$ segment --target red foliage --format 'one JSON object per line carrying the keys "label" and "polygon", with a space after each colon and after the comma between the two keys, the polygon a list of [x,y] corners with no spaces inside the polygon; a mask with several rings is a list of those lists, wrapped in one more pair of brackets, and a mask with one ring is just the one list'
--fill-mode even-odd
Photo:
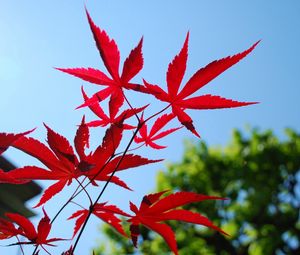
{"label": "red foliage", "polygon": [[167,196],[161,199],[160,198],[166,191],[161,192],[144,196],[139,208],[137,206],[130,202],[130,209],[136,214],[128,220],[130,223],[131,238],[135,247],[137,247],[137,240],[140,233],[139,226],[141,224],[161,235],[163,237],[170,248],[176,255],[178,254],[176,242],[174,233],[168,225],[161,223],[162,221],[175,220],[183,221],[195,224],[197,224],[212,228],[224,234],[227,234],[212,223],[209,219],[198,213],[196,213],[182,209],[174,209],[176,208],[190,203],[203,201],[206,200],[222,200],[223,198],[212,196],[208,196],[191,192],[178,192]]}
{"label": "red foliage", "polygon": [[[161,129],[171,121],[175,116],[172,112],[171,114],[165,114],[158,118],[157,119],[148,134],[148,129],[147,124],[145,124],[141,127],[139,131],[140,137],[138,136],[135,137],[134,140],[136,143],[145,143],[146,146],[149,146],[155,149],[161,149],[166,148],[166,146],[162,146],[155,143],[154,141],[158,140],[176,131],[182,127],[174,128],[172,128],[158,133]],[[144,121],[142,116],[142,121]]]}
{"label": "red foliage", "polygon": [[[127,109],[117,116],[116,115],[118,112],[114,110],[112,112],[110,107],[109,109],[110,111],[109,116],[105,114],[105,113],[99,103],[94,103],[96,104],[91,104],[89,107],[92,112],[101,119],[99,120],[92,121],[88,123],[87,122],[87,126],[92,127],[97,127],[99,126],[104,127],[111,124],[115,124],[117,125],[120,123],[123,123],[123,127],[124,130],[129,129],[133,129],[137,127],[128,124],[124,124],[123,122],[127,119],[128,119],[144,110],[147,106],[142,107],[138,108]],[[89,99],[82,87],[82,91],[83,97],[86,103]]]}
{"label": "red foliage", "polygon": [[244,52],[218,60],[212,62],[203,68],[199,69],[189,80],[179,93],[178,91],[185,73],[188,54],[188,44],[189,34],[188,32],[183,47],[179,53],[169,65],[167,73],[167,87],[168,91],[166,92],[157,85],[152,85],[144,80],[144,83],[147,88],[149,93],[153,95],[160,100],[168,103],[172,107],[172,111],[181,123],[183,125],[189,130],[199,137],[199,135],[195,129],[193,122],[189,115],[185,113],[185,109],[211,109],[228,108],[244,106],[256,103],[254,102],[240,102],[208,94],[208,95],[197,96],[190,98],[190,96],[196,92],[212,80],[245,57],[254,49],[259,42],[257,42]]}
{"label": "red foliage", "polygon": [[114,40],[110,39],[105,31],[95,25],[88,12],[86,11],[90,27],[98,50],[105,66],[111,77],[111,78],[101,71],[93,68],[56,68],[59,70],[77,77],[89,82],[99,85],[103,85],[107,87],[101,90],[84,102],[80,107],[92,105],[94,103],[102,101],[108,97],[110,97],[109,106],[111,115],[115,115],[124,102],[123,88],[128,89],[142,90],[143,89],[142,85],[130,83],[130,80],[138,74],[143,67],[143,62],[142,49],[143,37],[139,42],[137,46],[130,53],[126,59],[123,66],[123,70],[121,74],[119,74],[120,55],[118,47]]}
{"label": "red foliage", "polygon": [[25,132],[16,134],[10,133],[0,133],[0,155],[6,151],[12,144],[20,138],[32,132],[34,130],[32,130]]}
{"label": "red foliage", "polygon": [[[6,213],[6,216],[10,221],[4,219],[0,219],[0,224],[1,230],[0,235],[0,239],[7,239],[19,235],[26,237],[30,241],[19,242],[12,245],[21,244],[33,244],[37,246],[42,245],[52,245],[53,242],[65,240],[61,238],[53,238],[47,239],[50,232],[51,228],[50,218],[48,216],[46,212],[43,207],[44,217],[40,221],[36,229],[32,223],[25,217],[19,214],[15,213]],[[13,223],[15,223],[18,227],[17,229]]]}
{"label": "red foliage", "polygon": [[[170,220],[177,220],[205,226],[225,234],[222,230],[213,224],[209,219],[198,213],[178,208],[187,204],[207,200],[222,200],[223,198],[198,194],[191,192],[179,192],[161,197],[166,191],[144,196],[139,208],[130,202],[130,209],[136,214],[131,216],[114,205],[110,205],[99,201],[110,182],[130,190],[127,184],[115,175],[122,171],[159,161],[133,154],[132,151],[144,145],[156,149],[162,149],[166,147],[156,143],[156,141],[176,131],[181,127],[163,129],[175,118],[190,131],[199,137],[191,118],[185,111],[189,109],[206,109],[229,108],[250,105],[256,102],[241,102],[212,95],[193,96],[196,92],[222,73],[248,55],[256,46],[259,42],[255,43],[248,49],[238,54],[214,61],[196,72],[180,90],[180,88],[186,69],[188,54],[188,33],[182,48],[169,65],[166,76],[167,91],[163,90],[160,86],[151,84],[144,80],[143,85],[130,82],[142,70],[144,62],[142,52],[143,37],[131,52],[124,62],[122,72],[119,72],[120,64],[120,55],[118,47],[114,40],[110,39],[106,32],[96,25],[86,11],[89,24],[100,56],[107,70],[108,75],[101,71],[93,68],[56,68],[93,84],[105,86],[89,98],[82,88],[84,102],[80,107],[87,106],[100,119],[86,123],[83,116],[74,138],[74,146],[63,136],[56,132],[46,125],[48,146],[32,137],[26,137],[31,131],[17,134],[5,133],[0,133],[0,155],[11,146],[39,160],[45,166],[25,166],[6,173],[0,169],[0,183],[20,184],[34,180],[48,180],[55,181],[44,192],[36,207],[42,205],[69,185],[75,180],[79,184],[70,198],[53,219],[53,222],[65,207],[72,202],[83,209],[74,212],[68,219],[76,219],[73,235],[78,237],[75,242],[65,254],[73,255],[78,242],[90,216],[94,215],[103,221],[111,225],[121,235],[126,236],[125,232],[117,215],[129,218],[131,238],[136,247],[139,234],[139,226],[143,225],[159,234],[163,237],[174,254],[178,254],[175,236],[172,229],[164,222]],[[28,241],[19,241],[12,245],[32,244],[37,246],[32,255],[37,255],[39,246],[45,250],[43,245],[54,245],[51,243],[64,239],[58,238],[48,238],[51,227],[50,219],[43,208],[44,216],[40,221],[37,228],[26,218],[18,214],[12,213],[5,214],[10,220],[0,219],[0,239],[22,236],[26,237]],[[144,119],[146,107],[150,105],[134,108],[124,93],[128,90],[153,95],[156,99],[168,103],[166,107]],[[90,149],[90,127],[107,127],[102,141],[98,138],[94,151]],[[77,195],[82,191],[86,194],[90,203],[89,210],[74,201]],[[99,181],[105,182],[97,197],[93,199],[87,188],[91,183],[98,189]],[[133,133],[122,150],[118,151],[121,146],[124,133],[131,129]],[[108,114],[103,110],[102,101],[108,98]],[[137,120],[136,125],[131,125],[124,122],[133,117]],[[130,148],[134,142],[142,145],[134,149]],[[150,130],[147,128],[151,119],[154,123]],[[171,107],[171,113],[166,112]],[[125,100],[128,106],[124,105]]]}
{"label": "red foliage", "polygon": [[[8,173],[9,178],[19,182],[24,182],[34,180],[55,180],[56,182],[47,188],[38,204],[35,206],[37,207],[45,203],[55,195],[61,191],[65,186],[71,184],[73,179],[77,179],[82,176],[87,177],[94,181],[107,181],[118,163],[122,156],[119,156],[109,161],[111,157],[115,152],[119,145],[122,138],[122,126],[113,125],[108,129],[101,145],[97,147],[93,153],[86,154],[85,150],[89,145],[89,129],[83,117],[82,122],[78,128],[74,140],[76,155],[72,147],[66,138],[55,132],[46,125],[47,133],[47,140],[49,147],[32,138],[23,137],[16,141],[12,146],[25,152],[36,158],[48,168],[46,169],[35,166],[26,166],[12,171]],[[118,171],[126,170],[126,169],[157,162],[159,160],[150,160],[137,155],[129,154],[124,156],[120,165]],[[125,188],[129,189],[127,185],[121,180],[115,176],[110,181]]]}
{"label": "red foliage", "polygon": [[[124,212],[116,206],[114,205],[106,205],[106,201],[105,203],[98,203],[93,206],[91,213],[93,214],[116,229],[119,233],[126,237],[127,237],[125,233],[121,224],[121,220],[114,215],[116,214],[129,217],[130,215]],[[77,211],[71,215],[68,219],[73,219],[77,218],[76,221],[74,229],[73,238],[77,233],[80,228],[81,228],[89,213],[89,209],[85,209]]]}

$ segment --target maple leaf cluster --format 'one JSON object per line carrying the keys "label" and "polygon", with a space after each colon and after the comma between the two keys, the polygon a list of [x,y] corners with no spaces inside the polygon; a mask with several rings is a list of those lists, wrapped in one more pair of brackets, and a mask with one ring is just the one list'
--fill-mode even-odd
{"label": "maple leaf cluster", "polygon": [[[82,86],[83,102],[77,108],[87,107],[96,115],[97,119],[87,122],[84,116],[78,127],[74,138],[73,147],[65,137],[51,129],[48,125],[44,124],[47,134],[47,145],[34,138],[29,136],[34,130],[16,134],[8,133],[0,133],[0,155],[11,146],[39,160],[43,166],[25,166],[6,172],[0,169],[0,183],[22,184],[35,180],[46,180],[55,181],[43,193],[39,201],[35,207],[44,206],[53,197],[57,195],[74,181],[77,186],[73,193],[51,221],[43,207],[44,216],[39,223],[36,229],[28,219],[21,215],[14,213],[6,213],[6,219],[0,219],[0,239],[17,238],[17,242],[11,245],[20,245],[31,244],[35,246],[33,254],[38,254],[42,250],[49,253],[44,246],[52,246],[53,242],[65,240],[61,238],[48,238],[51,227],[64,208],[71,204],[79,206],[80,210],[75,211],[68,219],[75,219],[75,224],[72,239],[77,238],[68,251],[62,254],[74,254],[78,242],[89,219],[92,215],[112,226],[121,235],[128,237],[122,225],[120,216],[125,217],[130,224],[130,236],[134,246],[137,246],[141,224],[162,236],[174,254],[178,254],[174,232],[164,221],[178,220],[208,227],[227,235],[224,231],[217,227],[207,218],[199,213],[186,210],[181,207],[187,204],[209,200],[224,200],[218,197],[182,191],[166,195],[166,191],[144,196],[139,207],[130,202],[130,209],[133,214],[125,212],[116,206],[100,200],[109,183],[113,183],[123,188],[132,190],[127,184],[117,176],[118,172],[161,161],[161,159],[149,159],[135,153],[140,147],[147,146],[157,150],[167,147],[156,142],[184,127],[198,137],[200,137],[191,118],[186,111],[190,109],[201,110],[237,107],[249,105],[256,102],[241,102],[213,95],[193,95],[200,89],[226,70],[248,55],[256,46],[258,42],[243,52],[215,61],[200,69],[180,88],[187,67],[189,32],[187,35],[182,48],[169,65],[166,74],[166,91],[159,85],[152,84],[143,79],[141,83],[132,82],[142,69],[144,62],[142,52],[143,38],[139,41],[137,46],[132,50],[124,62],[122,71],[120,74],[120,54],[116,42],[108,37],[107,32],[96,26],[87,11],[88,22],[101,58],[108,73],[94,68],[55,68],[59,70],[99,86],[100,90],[89,97]],[[137,107],[133,107],[126,95],[128,90],[140,94],[149,95],[166,103],[165,107],[156,113],[145,117],[150,104]],[[107,128],[101,143],[92,150],[90,147],[90,128]],[[129,130],[132,135],[125,149],[119,149],[124,135]],[[75,199],[81,193],[85,194],[90,204],[87,208]],[[98,190],[98,197],[92,198],[88,191],[91,187]],[[171,128],[164,128],[172,121],[178,121],[179,126]],[[103,106],[108,100],[108,113],[105,113]],[[26,237],[28,241],[19,241],[20,236]],[[134,143],[138,146],[131,148]],[[136,124],[131,123],[136,119]]]}

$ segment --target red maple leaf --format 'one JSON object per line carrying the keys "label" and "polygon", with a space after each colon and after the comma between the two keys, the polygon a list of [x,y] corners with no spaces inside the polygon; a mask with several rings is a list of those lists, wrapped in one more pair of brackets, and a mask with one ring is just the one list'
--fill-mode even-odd
{"label": "red maple leaf", "polygon": [[[154,141],[158,140],[176,131],[182,127],[174,128],[172,128],[158,133],[161,129],[171,121],[175,116],[172,112],[171,114],[165,114],[158,118],[154,123],[151,129],[148,134],[148,128],[146,123],[143,124],[139,131],[139,136],[135,136],[134,140],[137,144],[140,143],[145,143],[146,146],[149,146],[155,149],[161,149],[166,148],[166,146],[162,146],[155,143]],[[145,121],[144,120],[142,115],[141,122]]]}
{"label": "red maple leaf", "polygon": [[[151,160],[135,155],[130,154],[123,156],[117,156],[109,161],[114,156],[122,138],[122,134],[123,130],[122,125],[113,125],[107,130],[102,143],[93,153],[86,154],[85,149],[89,144],[89,129],[83,117],[82,122],[78,128],[74,141],[75,148],[77,156],[72,147],[66,138],[60,135],[45,125],[47,132],[47,141],[50,148],[35,139],[23,137],[18,139],[12,146],[36,158],[45,165],[47,169],[35,166],[27,166],[13,170],[8,173],[9,177],[18,181],[43,180],[56,180],[56,182],[45,190],[39,202],[36,206],[42,205],[63,189],[67,185],[71,184],[73,179],[77,179],[82,176],[86,177],[94,181],[105,181],[109,180],[111,174],[115,169],[121,159],[122,161],[117,171],[127,170],[126,169],[157,162],[159,160]],[[113,175],[111,182],[128,189],[130,188],[121,180],[117,177]]]}
{"label": "red maple leaf", "polygon": [[0,170],[0,183],[4,183],[17,184],[23,184],[29,182],[29,179],[28,181],[26,180],[18,180],[10,176],[10,174],[6,172],[1,169]]}
{"label": "red maple leaf", "polygon": [[17,140],[21,137],[26,135],[32,132],[35,129],[21,133],[14,134],[12,133],[0,133],[0,155],[5,152],[8,148],[9,147]]}
{"label": "red maple leaf", "polygon": [[85,147],[88,147],[89,136],[88,127],[84,124],[84,117],[77,131],[74,141],[76,151],[79,157],[76,156],[71,145],[69,143],[66,138],[55,132],[46,125],[45,126],[47,130],[47,141],[50,148],[37,140],[30,138],[23,137],[17,140],[13,145],[16,148],[36,158],[44,164],[48,169],[35,166],[26,166],[9,172],[10,176],[18,180],[56,180],[58,181],[45,190],[40,201],[36,206],[39,206],[48,201],[52,197],[63,189],[66,185],[71,183],[72,179],[80,177],[84,171],[88,170],[93,166],[88,164],[88,156],[84,154]]}
{"label": "red maple leaf", "polygon": [[110,96],[109,106],[110,108],[110,112],[118,112],[118,110],[124,101],[123,88],[127,89],[144,90],[142,85],[130,83],[130,80],[139,73],[143,66],[142,46],[143,38],[139,41],[137,46],[131,51],[124,63],[122,74],[119,74],[120,55],[118,47],[114,40],[110,39],[106,32],[95,25],[88,12],[86,11],[89,24],[95,41],[101,57],[106,68],[111,77],[109,77],[101,71],[93,68],[58,68],[56,69],[77,77],[89,82],[99,85],[103,85],[107,87],[95,94],[79,107],[87,106],[105,99]]}
{"label": "red maple leaf", "polygon": [[[98,126],[104,127],[111,124],[119,124],[119,123],[123,123],[123,129],[134,129],[135,127],[131,125],[123,123],[125,120],[128,119],[142,111],[149,105],[143,107],[128,109],[124,111],[120,114],[117,117],[116,114],[118,113],[115,110],[112,111],[112,108],[109,108],[109,116],[104,113],[103,109],[101,108],[100,103],[96,103],[89,106],[90,109],[94,114],[100,118],[100,120],[91,121],[91,122],[86,123],[88,127],[98,127]],[[88,97],[86,94],[82,86],[82,94],[85,102],[87,101],[90,99]]]}
{"label": "red maple leaf", "polygon": [[[35,129],[21,133],[14,134],[12,133],[0,133],[0,155],[6,151],[12,144],[20,138],[32,132]],[[29,181],[25,181],[17,180],[13,178],[7,173],[1,169],[0,170],[0,183],[22,184],[23,184]]]}
{"label": "red maple leaf", "polygon": [[[6,239],[10,238],[14,236],[21,235],[27,238],[30,241],[19,242],[11,245],[28,244],[33,244],[37,246],[50,245],[52,246],[52,243],[58,241],[67,240],[60,238],[52,238],[48,239],[48,236],[51,229],[50,219],[43,207],[44,217],[40,221],[36,230],[34,226],[26,217],[16,213],[5,213],[6,216],[10,221],[2,219],[0,221],[0,228],[1,226],[0,235],[0,239]],[[15,223],[18,227],[17,229],[13,223]]]}
{"label": "red maple leaf", "polygon": [[[93,208],[92,213],[93,214],[116,229],[118,232],[124,236],[126,236],[126,235],[123,228],[121,224],[121,220],[114,215],[116,214],[124,216],[129,217],[130,215],[124,212],[116,206],[114,205],[106,205],[107,201],[103,203],[99,203],[95,204]],[[77,218],[75,224],[73,235],[73,237],[74,237],[82,226],[86,219],[89,213],[89,209],[85,209],[77,211],[71,215],[68,219],[73,219]]]}
{"label": "red maple leaf", "polygon": [[210,95],[210,94],[199,96],[189,97],[219,75],[245,57],[255,48],[259,41],[243,52],[218,60],[212,62],[203,68],[199,69],[189,80],[179,93],[179,88],[186,70],[186,66],[188,54],[188,45],[189,33],[188,33],[182,49],[169,65],[166,78],[168,91],[167,92],[160,88],[159,86],[150,84],[144,80],[144,83],[149,93],[153,95],[160,100],[169,103],[172,108],[172,111],[183,125],[197,136],[200,137],[193,124],[193,121],[185,111],[187,109],[211,109],[228,108],[244,106],[257,103],[255,102],[240,102],[218,96]]}
{"label": "red maple leaf", "polygon": [[[101,174],[96,177],[95,180],[100,180],[104,181],[108,179],[111,174],[115,171],[117,165],[118,165],[117,172],[118,172],[129,169],[129,168],[133,168],[152,163],[156,163],[161,161],[164,159],[152,160],[141,157],[142,156],[132,154],[128,154],[124,156],[121,155],[116,157],[107,164],[105,168],[101,171]],[[124,183],[119,179],[115,179],[115,181],[111,181],[114,183],[125,188],[129,189],[125,183]],[[97,168],[93,168],[88,174],[89,177],[95,176],[98,170]],[[118,178],[114,176],[113,176],[113,178]],[[120,165],[119,161],[121,161]]]}
{"label": "red maple leaf", "polygon": [[212,228],[224,234],[227,234],[216,226],[207,218],[200,214],[182,209],[174,209],[176,208],[190,203],[203,201],[206,200],[220,200],[224,198],[212,196],[208,196],[191,192],[179,192],[160,198],[166,191],[161,192],[144,196],[139,209],[137,206],[130,202],[130,209],[136,214],[128,220],[131,223],[130,228],[131,236],[134,246],[137,247],[137,240],[140,233],[139,226],[141,224],[154,231],[162,236],[174,254],[178,255],[177,247],[174,233],[168,225],[160,222],[171,220],[178,220],[195,224],[197,224]]}
{"label": "red maple leaf", "polygon": [[0,240],[8,239],[15,236],[19,235],[23,233],[21,229],[16,228],[14,224],[10,221],[0,218]]}

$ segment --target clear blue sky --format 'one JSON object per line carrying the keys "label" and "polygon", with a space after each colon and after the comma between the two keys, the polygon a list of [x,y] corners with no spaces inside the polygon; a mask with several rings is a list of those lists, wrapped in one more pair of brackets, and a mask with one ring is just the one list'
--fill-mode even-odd
{"label": "clear blue sky", "polygon": [[[153,83],[165,84],[165,75],[168,64],[181,48],[187,31],[190,31],[189,59],[185,81],[199,68],[216,59],[242,51],[261,38],[261,43],[252,54],[205,87],[202,92],[215,94],[243,101],[258,101],[262,104],[244,108],[210,111],[195,111],[191,113],[197,128],[203,139],[212,145],[225,144],[229,139],[232,128],[243,128],[246,124],[264,129],[270,128],[283,138],[283,128],[290,127],[300,131],[300,110],[298,101],[300,93],[300,47],[300,1],[214,1],[191,1],[165,0],[139,1],[135,0],[121,1],[112,0],[108,1],[8,1],[0,0],[0,87],[1,131],[16,132],[38,127],[33,136],[45,140],[45,131],[41,123],[46,123],[72,141],[79,121],[86,110],[73,110],[81,101],[80,86],[84,84],[88,92],[96,91],[96,86],[56,71],[52,67],[93,67],[103,69],[103,64],[100,59],[90,32],[84,10],[85,3],[96,24],[107,31],[110,36],[118,43],[123,60],[143,35],[145,67],[136,81],[140,81],[142,77]],[[136,192],[134,193],[110,186],[105,197],[126,210],[129,199],[136,202],[146,193],[153,189],[156,170],[164,168],[164,163],[136,170],[131,170],[122,176]],[[144,149],[141,153],[152,158],[163,157],[170,161],[179,160],[183,150],[183,139],[195,139],[188,131],[182,130],[175,136],[165,139],[163,144],[169,144],[169,148],[159,153]],[[89,225],[78,248],[78,254],[87,254],[86,250],[95,245],[98,236],[96,220]],[[12,150],[4,154],[19,166],[36,163],[30,158]],[[67,192],[47,204],[46,208],[50,215],[54,215],[60,202],[66,198]],[[72,223],[56,231],[53,235],[67,237],[71,236]],[[149,97],[135,100],[134,105],[141,105],[146,101],[153,100]],[[1,253],[13,254],[13,249],[0,247]],[[61,220],[70,215],[73,209],[69,209]],[[36,200],[29,203],[34,206]],[[60,226],[54,224],[54,229]]]}

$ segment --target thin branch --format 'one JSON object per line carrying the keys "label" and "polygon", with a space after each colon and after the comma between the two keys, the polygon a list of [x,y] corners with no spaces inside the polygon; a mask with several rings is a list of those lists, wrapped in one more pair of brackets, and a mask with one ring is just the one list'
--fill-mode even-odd
{"label": "thin branch", "polygon": [[[20,249],[23,255],[25,255],[23,248],[21,244],[19,244]],[[17,241],[20,243],[20,240],[18,236],[16,236]]]}
{"label": "thin branch", "polygon": [[125,100],[131,109],[132,110],[134,111],[134,114],[138,121],[139,124],[141,122],[139,117],[136,112],[135,112],[133,107],[127,98],[123,90],[122,89],[122,93],[125,99]]}
{"label": "thin branch", "polygon": [[45,247],[42,245],[41,244],[42,249],[48,254],[51,255],[51,253],[47,251]]}
{"label": "thin branch", "polygon": [[82,182],[81,182],[76,178],[75,178],[79,185],[86,194],[89,200],[91,206],[93,204],[92,200],[89,194],[86,189],[82,184]]}
{"label": "thin branch", "polygon": [[37,244],[32,254],[33,255],[35,255],[37,251],[38,247],[38,246]]}
{"label": "thin branch", "polygon": [[[145,143],[142,143],[142,144],[134,148],[128,150],[127,152],[131,152],[137,150],[145,145]],[[116,156],[120,155],[124,153],[124,151],[122,152],[116,153],[115,156]]]}
{"label": "thin branch", "polygon": [[[71,196],[60,209],[56,214],[52,220],[51,219],[51,224],[53,224],[56,219],[59,215],[70,202],[74,198],[76,193],[80,187],[80,186],[79,184]],[[84,178],[83,182],[85,180]]]}
{"label": "thin branch", "polygon": [[138,125],[130,140],[125,149],[113,172],[112,172],[110,176],[103,187],[97,198],[92,206],[90,206],[88,214],[83,224],[77,237],[73,248],[73,252],[74,252],[80,239],[83,232],[92,213],[95,205],[97,204],[107,187],[114,175],[117,171],[125,156],[134,140],[135,137],[144,124],[151,119],[160,114],[166,110],[172,105],[170,104],[164,108],[146,119],[146,120],[141,122],[139,121]]}
{"label": "thin branch", "polygon": [[85,210],[85,208],[81,205],[73,201],[70,201],[70,203],[72,203],[76,205]]}
{"label": "thin branch", "polygon": [[143,124],[139,124],[131,138],[122,156],[118,162],[114,170],[106,182],[99,195],[92,206],[90,206],[88,214],[77,237],[73,248],[73,252],[74,252],[76,248],[82,234],[93,211],[95,204],[99,203],[98,202],[114,175],[124,158],[132,143],[134,139],[134,138]]}
{"label": "thin branch", "polygon": [[168,105],[164,108],[156,113],[149,117],[145,120],[144,119],[144,123],[148,122],[149,120],[164,112],[166,110],[172,105],[170,104]]}

